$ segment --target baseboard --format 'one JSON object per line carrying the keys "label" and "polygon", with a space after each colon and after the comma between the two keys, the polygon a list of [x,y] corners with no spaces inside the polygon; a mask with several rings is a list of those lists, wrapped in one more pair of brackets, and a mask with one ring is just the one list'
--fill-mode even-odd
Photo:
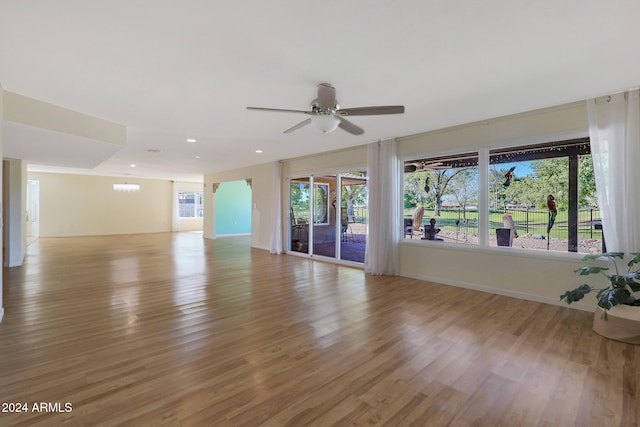
{"label": "baseboard", "polygon": [[453,286],[473,290],[516,298],[553,305],[566,307],[591,312],[595,312],[595,305],[591,305],[583,303],[573,303],[569,305],[559,299],[530,294],[511,290],[490,287],[471,283],[447,280],[439,278],[421,275],[401,274],[402,276],[449,286]]}

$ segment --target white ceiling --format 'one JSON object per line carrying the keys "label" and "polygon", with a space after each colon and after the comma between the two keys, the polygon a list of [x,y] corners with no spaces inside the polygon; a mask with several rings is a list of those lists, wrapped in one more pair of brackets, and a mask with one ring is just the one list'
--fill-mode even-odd
{"label": "white ceiling", "polygon": [[[591,98],[640,85],[640,2],[636,0],[543,0],[539,1],[495,0],[458,2],[447,0],[363,0],[310,2],[287,0],[221,2],[208,0],[116,0],[99,2],[82,0],[0,0],[0,79],[3,89],[128,126],[127,146],[91,170],[77,172],[202,181],[202,174],[366,143],[388,137],[406,135]],[[323,135],[310,125],[286,136],[282,132],[307,117],[295,114],[248,111],[245,106],[307,109],[321,82],[334,84],[341,107],[405,104],[405,115],[358,117],[350,119],[366,131],[357,137],[340,130]],[[25,158],[34,170],[49,166],[62,166],[54,155],[45,159]],[[71,150],[69,155],[84,156],[88,150]],[[12,143],[5,132],[5,146]],[[26,137],[19,144],[30,144]]]}

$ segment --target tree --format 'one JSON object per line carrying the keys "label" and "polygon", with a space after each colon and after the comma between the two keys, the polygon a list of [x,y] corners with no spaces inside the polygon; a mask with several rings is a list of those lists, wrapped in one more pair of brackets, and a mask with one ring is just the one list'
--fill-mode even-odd
{"label": "tree", "polygon": [[354,217],[354,206],[359,204],[362,205],[366,202],[366,184],[362,183],[356,184],[346,185],[342,186],[342,195],[343,205],[346,204],[347,210],[347,214],[348,218],[353,219]]}
{"label": "tree", "polygon": [[568,157],[555,158],[531,161],[531,167],[534,172],[535,177],[532,190],[536,195],[536,205],[541,208],[546,208],[546,202],[548,194],[553,194],[557,205],[558,209],[568,209],[568,181],[569,161]]}
{"label": "tree", "polygon": [[439,217],[442,205],[442,200],[444,195],[448,194],[448,187],[454,177],[461,173],[464,169],[446,169],[444,170],[429,172],[433,177],[433,188],[435,205],[434,208],[434,216]]}
{"label": "tree", "polygon": [[453,177],[451,181],[451,191],[457,202],[461,207],[463,211],[463,218],[466,219],[466,209],[469,202],[476,201],[477,204],[478,190],[478,169],[474,167],[470,168],[465,168],[460,170],[458,174]]}
{"label": "tree", "polygon": [[579,197],[579,207],[592,207],[598,205],[596,189],[595,177],[591,155],[579,157],[578,185]]}
{"label": "tree", "polygon": [[[495,209],[505,201],[511,201],[519,205],[528,206],[535,205],[540,208],[546,209],[546,200],[549,193],[554,195],[558,208],[567,210],[568,204],[568,185],[569,163],[568,157],[553,158],[531,161],[532,174],[522,177],[515,176],[509,187],[503,187],[505,169],[492,169],[490,176],[490,187],[491,191],[490,199]],[[580,208],[597,205],[594,174],[591,160],[591,156],[581,156],[579,160],[579,197],[578,204]]]}
{"label": "tree", "polygon": [[538,198],[537,192],[533,191],[534,185],[534,179],[530,176],[520,177],[522,178],[515,177],[512,182],[511,185],[504,190],[505,200],[513,201],[516,205],[529,207],[537,204]]}
{"label": "tree", "polygon": [[429,177],[429,172],[419,172],[405,173],[404,178],[404,187],[405,191],[404,198],[404,205],[405,209],[414,208],[419,205],[427,205],[428,198],[428,191],[425,191],[425,186]]}
{"label": "tree", "polygon": [[494,209],[498,209],[503,203],[506,199],[505,195],[506,189],[504,186],[504,183],[506,179],[505,176],[508,171],[508,168],[499,168],[499,169],[494,166],[492,166],[490,170],[489,177],[489,185],[490,195],[489,199]]}
{"label": "tree", "polygon": [[292,182],[290,186],[290,199],[291,207],[294,211],[294,215],[299,215],[301,214],[308,218],[309,206],[309,183]]}
{"label": "tree", "polygon": [[406,173],[404,179],[405,183],[404,188],[405,188],[404,205],[406,209],[413,208],[419,205],[423,205],[427,208],[434,208],[434,216],[440,216],[440,211],[442,207],[443,197],[449,194],[453,194],[449,186],[453,178],[467,168],[462,169],[448,169],[436,171],[426,171]]}

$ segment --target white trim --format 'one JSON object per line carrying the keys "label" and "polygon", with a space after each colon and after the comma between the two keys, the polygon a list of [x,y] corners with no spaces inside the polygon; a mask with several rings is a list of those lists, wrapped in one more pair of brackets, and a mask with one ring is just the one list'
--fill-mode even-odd
{"label": "white trim", "polygon": [[[437,158],[443,156],[454,155],[477,154],[478,182],[478,244],[462,244],[446,243],[447,248],[443,248],[443,242],[432,242],[421,240],[405,239],[404,233],[399,234],[398,244],[412,242],[412,244],[434,245],[444,249],[467,250],[478,250],[515,256],[527,256],[531,254],[542,259],[556,260],[580,260],[586,253],[563,251],[543,251],[534,249],[510,247],[506,248],[490,246],[489,233],[490,204],[489,199],[489,171],[491,151],[497,147],[491,146],[487,147],[479,147],[475,152],[473,147],[461,148],[456,150],[443,152],[435,154],[424,155],[424,158]],[[400,203],[404,203],[404,175],[403,168],[399,167],[400,194]],[[570,139],[589,137],[588,133],[583,136],[581,131],[576,133],[582,135],[564,139],[546,138],[541,142],[552,143],[560,142]],[[421,155],[405,155],[399,159],[401,167],[407,161],[421,159]],[[518,147],[522,144],[509,143],[505,145],[497,145],[501,148]],[[535,144],[528,141],[528,145]]]}
{"label": "white trim", "polygon": [[419,245],[424,247],[435,248],[440,250],[461,251],[488,253],[496,255],[519,257],[517,258],[528,257],[553,261],[561,261],[580,262],[587,253],[572,252],[564,251],[552,251],[512,247],[503,247],[491,246],[481,247],[477,244],[467,244],[443,242],[435,242],[426,240],[412,239],[400,239],[399,241],[399,245]]}
{"label": "white trim", "polygon": [[[421,159],[426,159],[444,157],[456,155],[464,155],[468,154],[471,155],[475,154],[478,155],[480,150],[487,147],[480,145],[472,145],[462,148],[446,149],[434,151],[422,152],[419,154],[405,154],[401,156],[398,156],[398,160],[401,164],[402,167],[406,161],[413,161]],[[404,174],[403,169],[400,169],[400,174],[403,175]]]}
{"label": "white trim", "polygon": [[362,270],[364,270],[364,263],[359,263],[359,262],[329,257],[315,254],[316,255],[310,255],[306,253],[299,252],[293,251],[286,251],[285,254],[305,259],[312,261],[323,262],[334,264],[345,267],[350,267]]}
{"label": "white trim", "polygon": [[[484,248],[489,246],[489,221],[491,215],[489,205],[490,205],[489,194],[491,191],[489,179],[490,167],[490,163],[489,150],[486,148],[480,148],[478,151],[478,209],[478,247]],[[481,191],[481,189],[485,189],[487,191]],[[480,214],[482,211],[484,214]]]}
{"label": "white trim", "polygon": [[0,322],[1,324],[4,314],[4,308],[0,308]]}
{"label": "white trim", "polygon": [[453,286],[472,290],[505,296],[542,303],[565,307],[591,312],[595,312],[595,306],[583,303],[574,303],[570,305],[563,302],[559,299],[534,295],[516,291],[489,287],[471,283],[443,279],[419,274],[415,275],[409,274],[402,274],[401,276],[435,283],[449,286]]}
{"label": "white trim", "polygon": [[[321,177],[327,175],[332,175],[343,174],[347,171],[366,171],[367,166],[359,163],[354,166],[340,166],[329,168],[316,169],[316,168],[311,169],[302,171],[288,172],[290,173],[282,178],[287,179],[292,179],[305,178],[310,176],[314,176]],[[367,176],[364,178],[369,179],[369,177]]]}

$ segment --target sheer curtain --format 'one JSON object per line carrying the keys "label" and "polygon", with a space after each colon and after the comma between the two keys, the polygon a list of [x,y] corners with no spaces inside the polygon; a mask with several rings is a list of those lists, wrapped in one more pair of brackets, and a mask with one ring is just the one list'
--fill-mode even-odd
{"label": "sheer curtain", "polygon": [[272,222],[270,249],[270,253],[277,254],[283,253],[282,226],[282,163],[278,161],[274,162],[273,175],[273,199]]}
{"label": "sheer curtain", "polygon": [[391,275],[395,274],[398,269],[397,247],[398,231],[400,227],[398,211],[399,202],[398,193],[398,163],[396,151],[396,141],[393,139],[369,144],[367,157],[368,167],[368,208],[369,212],[368,235],[365,258],[365,272],[378,275],[386,274]]}
{"label": "sheer curtain", "polygon": [[603,230],[608,252],[640,252],[640,177],[640,90],[634,89],[626,92],[587,101],[591,147],[598,199],[602,216]]}

